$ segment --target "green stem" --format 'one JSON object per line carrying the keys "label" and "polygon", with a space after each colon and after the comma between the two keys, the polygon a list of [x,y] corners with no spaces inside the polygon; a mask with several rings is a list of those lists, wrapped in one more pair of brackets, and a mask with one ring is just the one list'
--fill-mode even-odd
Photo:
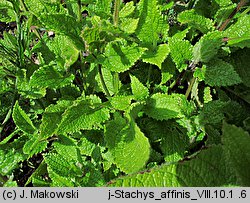
{"label": "green stem", "polygon": [[113,16],[114,26],[117,27],[119,22],[119,12],[121,0],[115,0],[114,5],[114,12]]}
{"label": "green stem", "polygon": [[22,8],[23,8],[26,13],[28,10],[26,6],[27,5],[25,5],[23,0],[20,0],[20,4]]}
{"label": "green stem", "polygon": [[81,6],[81,0],[79,0],[77,1],[78,5],[78,21],[81,22],[82,21],[82,17]]}
{"label": "green stem", "polygon": [[107,97],[111,97],[111,96],[107,87],[105,83],[105,82],[102,72],[101,66],[99,63],[98,68],[98,70],[101,82],[102,86]]}
{"label": "green stem", "polygon": [[243,16],[246,15],[250,10],[250,6],[240,14]]}
{"label": "green stem", "polygon": [[114,72],[113,76],[114,80],[114,88],[115,92],[114,90],[115,94],[117,94],[119,90],[119,73],[115,72]]}
{"label": "green stem", "polygon": [[148,71],[147,81],[146,84],[149,89],[150,87],[150,81],[152,70],[152,65],[150,64]]}
{"label": "green stem", "polygon": [[23,32],[21,23],[20,18],[20,9],[19,5],[20,6],[18,1],[16,1],[13,5],[15,12],[16,21],[17,27],[17,34],[18,50],[18,66],[19,68],[23,67],[24,63],[24,42],[23,44],[24,40],[24,34]]}
{"label": "green stem", "polygon": [[188,98],[190,94],[194,84],[197,78],[195,77],[194,76],[191,80],[190,85],[189,85],[187,90],[185,94],[186,98]]}
{"label": "green stem", "polygon": [[[114,26],[117,27],[119,23],[119,12],[121,1],[122,0],[115,0],[114,5],[114,9],[113,18]],[[114,85],[115,93],[116,95],[119,89],[119,73],[115,72],[114,75]]]}

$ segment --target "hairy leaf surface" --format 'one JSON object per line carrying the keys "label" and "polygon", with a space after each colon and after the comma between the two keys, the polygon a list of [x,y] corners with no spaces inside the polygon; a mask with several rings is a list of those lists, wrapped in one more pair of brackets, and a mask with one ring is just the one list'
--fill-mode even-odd
{"label": "hairy leaf surface", "polygon": [[144,62],[149,63],[155,65],[157,65],[160,69],[161,67],[161,66],[164,61],[167,57],[170,52],[169,46],[166,44],[162,44],[157,47],[157,50],[153,51],[152,50],[146,51],[142,57],[143,61]]}
{"label": "hairy leaf surface", "polygon": [[57,132],[60,133],[71,133],[76,132],[82,129],[86,129],[84,130],[101,127],[101,124],[105,121],[109,119],[109,111],[107,108],[103,107],[99,98],[95,96],[91,96],[91,97],[84,98],[80,98],[74,102],[74,104],[67,109],[62,115],[63,119],[59,125]]}
{"label": "hairy leaf surface", "polygon": [[146,107],[145,106],[144,111],[148,116],[158,120],[166,120],[174,118],[181,118],[188,114],[192,111],[192,107],[186,99],[185,95],[175,94],[170,95],[157,93],[153,95],[148,99]]}
{"label": "hairy leaf surface", "polygon": [[33,134],[36,130],[36,128],[33,124],[31,120],[27,114],[25,112],[19,105],[18,101],[17,100],[14,107],[12,116],[15,123],[17,127],[21,129],[23,131],[29,134]]}
{"label": "hairy leaf surface", "polygon": [[213,21],[211,19],[205,18],[206,17],[200,15],[196,13],[194,9],[190,9],[192,10],[187,10],[183,12],[178,15],[178,21],[182,22],[181,23],[190,25],[190,26],[195,28],[199,30],[203,33],[206,33],[213,30]]}
{"label": "hairy leaf surface", "polygon": [[123,171],[127,173],[132,173],[137,171],[143,168],[149,158],[150,146],[148,140],[140,130],[139,128],[133,120],[128,120],[118,116],[114,120],[110,121],[106,126],[105,135],[105,139],[107,143],[107,146],[111,153],[114,159],[114,163]]}
{"label": "hairy leaf surface", "polygon": [[222,140],[224,148],[228,157],[228,159],[231,165],[235,170],[237,174],[237,176],[242,185],[246,186],[250,186],[250,173],[249,169],[250,165],[250,157],[249,153],[250,145],[249,143],[250,139],[249,133],[244,131],[242,128],[239,128],[234,125],[230,125],[224,122],[223,127],[223,131]]}
{"label": "hairy leaf surface", "polygon": [[129,46],[115,43],[110,43],[106,46],[105,53],[106,58],[104,62],[104,66],[108,69],[115,72],[123,72],[127,70],[133,65],[134,65],[136,61],[140,58],[145,50],[145,48],[138,47],[138,45],[134,43],[133,44]]}
{"label": "hairy leaf surface", "polygon": [[[168,165],[166,164],[159,167],[156,167],[149,171],[150,172],[146,171],[119,179],[113,181],[109,186],[122,187],[177,187],[181,186],[183,187],[216,186],[224,186],[233,182],[235,179],[228,168],[223,156],[223,151],[221,146],[215,146],[211,148],[203,151],[198,155],[192,159],[173,164]],[[236,184],[236,182],[233,183]]]}

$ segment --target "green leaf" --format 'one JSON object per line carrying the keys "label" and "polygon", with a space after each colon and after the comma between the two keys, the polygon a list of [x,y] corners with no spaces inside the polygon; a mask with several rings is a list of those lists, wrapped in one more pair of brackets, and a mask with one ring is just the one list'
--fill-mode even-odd
{"label": "green leaf", "polygon": [[170,52],[169,46],[166,44],[160,44],[155,51],[151,50],[145,52],[142,57],[143,62],[149,63],[158,66],[160,69],[162,65],[162,64],[167,57]]}
{"label": "green leaf", "polygon": [[227,29],[225,31],[225,36],[229,38],[228,45],[234,46],[238,46],[242,48],[247,47],[245,46],[250,47],[250,15],[246,15],[242,17],[238,19],[238,20],[235,24],[231,26]]}
{"label": "green leaf", "polygon": [[50,171],[52,171],[60,176],[73,178],[79,176],[79,178],[82,174],[82,172],[80,168],[76,166],[76,162],[72,161],[72,162],[67,160],[62,156],[59,154],[54,153],[50,153],[45,156],[45,161],[47,164],[49,172]]}
{"label": "green leaf", "polygon": [[9,179],[8,181],[4,183],[3,187],[18,187],[17,182],[12,180],[13,179]]}
{"label": "green leaf", "polygon": [[21,69],[20,69],[16,75],[17,79],[17,87],[18,91],[23,97],[32,99],[36,99],[44,97],[46,94],[46,90],[45,88],[41,88],[31,87],[29,81],[29,77],[27,77],[27,70]]}
{"label": "green leaf", "polygon": [[86,156],[91,156],[93,152],[96,147],[96,144],[95,144],[90,141],[85,137],[82,137],[80,140],[79,144],[78,145],[81,155],[82,154]]}
{"label": "green leaf", "polygon": [[224,159],[222,147],[220,146],[214,146],[214,147],[201,151],[197,156],[190,160],[184,160],[176,164],[164,165],[156,167],[151,170],[147,171],[143,171],[137,174],[132,175],[119,178],[111,182],[108,186],[123,187],[180,187],[178,186],[187,187],[198,187],[225,186],[229,184],[236,184],[235,178]]}
{"label": "green leaf", "polygon": [[0,149],[0,174],[3,175],[10,175],[14,169],[18,167],[18,163],[24,159],[23,155],[16,150],[12,148],[7,151],[3,150]]}
{"label": "green leaf", "polygon": [[205,78],[204,80],[206,84],[213,86],[229,86],[241,83],[242,81],[238,74],[237,73],[234,69],[234,68],[231,64],[219,59],[211,61],[209,64],[208,63],[205,72]]}
{"label": "green leaf", "polygon": [[223,40],[222,33],[218,31],[212,31],[214,32],[210,32],[202,37],[195,45],[193,51],[193,59],[196,63],[199,62],[208,62],[216,56],[218,51],[220,47],[223,43],[222,38]]}
{"label": "green leaf", "polygon": [[51,89],[55,88],[59,88],[63,87],[72,83],[74,79],[74,75],[67,76],[63,76],[56,68],[56,67],[48,65],[49,66],[43,66],[34,72],[30,79],[30,85],[34,87],[45,88],[51,88]]}
{"label": "green leaf", "polygon": [[232,1],[230,0],[215,0],[215,1],[220,7],[224,6],[228,6],[232,4]]}
{"label": "green leaf", "polygon": [[[102,74],[105,82],[105,86],[106,84],[108,90],[111,95],[114,95],[116,90],[115,89],[115,80],[114,75],[110,70],[106,68],[102,68]],[[100,76],[97,69],[98,67],[96,66],[93,72],[96,71],[95,81],[93,81],[99,83],[96,85],[97,91],[105,92],[101,81]],[[118,85],[119,88],[121,86],[121,82],[119,80]],[[89,77],[91,81],[90,81],[92,84],[93,80]],[[90,84],[91,88],[92,87],[94,86]]]}
{"label": "green leaf", "polygon": [[53,49],[52,51],[49,47],[51,43],[50,40],[46,34],[44,34],[42,38],[38,42],[38,43],[33,46],[32,51],[34,53],[41,54],[42,59],[41,62],[41,63],[44,62],[45,64],[49,64],[51,61],[55,61],[56,60],[56,56]]}
{"label": "green leaf", "polygon": [[126,173],[132,173],[142,169],[145,165],[149,158],[150,152],[150,146],[148,140],[140,130],[139,128],[133,120],[128,121],[117,114],[116,115],[115,119],[111,121],[106,124],[105,133],[105,139],[107,146],[113,157],[115,163],[120,169]]}
{"label": "green leaf", "polygon": [[32,135],[30,136],[32,136],[25,144],[23,148],[23,153],[28,155],[28,157],[32,157],[35,154],[37,154],[41,152],[46,149],[48,142],[47,140],[43,140],[36,134]]}
{"label": "green leaf", "polygon": [[240,185],[249,187],[250,185],[250,170],[249,172],[250,164],[250,156],[249,152],[250,146],[250,137],[248,132],[246,132],[241,128],[239,128],[234,125],[230,125],[224,122],[222,132],[223,130],[222,140],[223,146],[230,164],[236,172],[238,180],[240,181]]}
{"label": "green leaf", "polygon": [[69,162],[76,162],[74,163],[80,162],[82,161],[80,156],[78,147],[76,142],[73,138],[65,136],[60,135],[60,136],[57,142],[54,142],[53,145],[54,148],[57,152],[59,154],[66,160]]}
{"label": "green leaf", "polygon": [[19,105],[18,101],[16,101],[15,105],[14,105],[12,117],[17,127],[23,131],[24,132],[29,134],[33,134],[36,130],[36,128],[33,124],[31,120],[27,114],[26,114],[24,110],[23,111]]}
{"label": "green leaf", "polygon": [[140,100],[142,100],[148,97],[149,96],[149,92],[148,88],[143,85],[135,76],[130,75],[131,83],[132,92],[135,98],[135,99]]}
{"label": "green leaf", "polygon": [[214,29],[213,25],[213,21],[210,19],[200,15],[196,13],[194,9],[190,9],[192,10],[187,10],[179,14],[177,19],[180,23],[184,24],[188,24],[190,26],[195,28],[199,30],[203,33],[206,33],[213,30]]}
{"label": "green leaf", "polygon": [[135,32],[137,28],[139,21],[138,17],[137,19],[131,18],[124,18],[126,19],[122,19],[120,25],[120,29],[129,34],[131,34]]}
{"label": "green leaf", "polygon": [[111,15],[110,16],[111,10],[112,0],[97,0],[93,1],[89,1],[85,4],[91,4],[88,7],[88,9],[93,16],[96,15],[100,16],[102,18],[106,19],[110,17]]}
{"label": "green leaf", "polygon": [[153,119],[144,119],[143,121],[144,127],[143,125],[142,130],[152,143],[157,144],[159,144],[160,149],[163,154],[165,161],[170,163],[175,162],[176,162],[183,159],[186,151],[189,145],[189,139],[187,135],[186,130],[177,124],[170,121],[157,121]]}
{"label": "green leaf", "polygon": [[42,119],[42,122],[40,126],[40,135],[43,139],[47,139],[48,138],[54,134],[58,127],[58,125],[61,121],[62,119],[62,115],[67,108],[71,105],[72,105],[72,101],[62,100],[60,101],[58,101],[57,104],[52,104],[45,109]]}
{"label": "green leaf", "polygon": [[71,16],[63,14],[46,14],[44,13],[40,15],[39,18],[45,25],[47,29],[50,29],[56,32],[56,34],[61,34],[65,35],[71,39],[71,41],[79,51],[84,49],[84,43],[80,36],[81,24],[75,20],[75,18]]}
{"label": "green leaf", "polygon": [[224,108],[226,107],[227,103],[219,100],[214,100],[204,104],[203,108],[200,114],[200,120],[205,124],[217,124],[221,122],[224,118]]}
{"label": "green leaf", "polygon": [[56,57],[56,61],[57,61],[63,65],[61,66],[67,67],[65,68],[69,67],[74,64],[77,60],[79,56],[79,50],[68,36],[61,35],[57,35],[52,39],[54,40],[47,40],[47,45],[51,51],[51,52],[55,53]]}
{"label": "green leaf", "polygon": [[108,69],[115,72],[123,72],[127,70],[133,66],[137,60],[141,57],[143,53],[146,49],[145,48],[137,47],[139,46],[135,43],[129,46],[121,43],[110,43],[106,46],[105,51],[105,56],[106,58],[104,62],[104,66]]}
{"label": "green leaf", "polygon": [[158,120],[166,120],[174,118],[180,118],[184,117],[192,112],[192,107],[190,103],[186,99],[185,95],[177,94],[173,94],[171,95],[156,93],[149,98],[146,105],[144,109],[144,111],[148,116]]}
{"label": "green leaf", "polygon": [[238,5],[234,4],[231,4],[233,5],[227,5],[229,6],[222,7],[216,12],[215,17],[216,21],[219,25],[224,22],[233,11],[236,7]]}
{"label": "green leaf", "polygon": [[73,187],[76,185],[73,182],[71,177],[61,176],[59,175],[49,168],[48,170],[49,174],[50,179],[51,177],[52,182],[50,186],[53,187]]}
{"label": "green leaf", "polygon": [[171,56],[176,66],[180,73],[181,71],[186,69],[187,67],[187,61],[191,60],[193,56],[193,52],[192,54],[193,48],[189,41],[181,39],[178,38],[180,37],[175,36],[169,39],[169,45]]}
{"label": "green leaf", "polygon": [[204,96],[203,97],[204,103],[208,103],[208,102],[212,101],[212,97],[210,87],[205,87],[204,92]]}
{"label": "green leaf", "polygon": [[110,101],[112,106],[113,107],[118,110],[124,111],[128,109],[131,105],[131,100],[134,98],[131,96],[116,96],[112,97]]}
{"label": "green leaf", "polygon": [[0,3],[0,20],[1,22],[5,22],[7,23],[15,21],[15,13],[12,5],[11,2],[5,1],[7,0],[2,0]]}
{"label": "green leaf", "polygon": [[124,18],[130,15],[134,12],[135,8],[134,3],[133,1],[129,1],[131,2],[126,3],[122,9],[120,10],[119,14],[119,18]]}
{"label": "green leaf", "polygon": [[164,32],[168,32],[168,23],[164,21],[159,8],[157,0],[142,0],[138,3],[138,7],[140,18],[138,26],[136,33],[139,39],[148,46],[154,45],[154,47],[159,40],[159,35],[163,33]]}
{"label": "green leaf", "polygon": [[161,84],[163,84],[170,80],[175,74],[176,68],[176,67],[170,56],[168,56],[166,60],[163,63],[161,69]]}
{"label": "green leaf", "polygon": [[232,54],[230,60],[230,61],[234,67],[237,73],[238,73],[244,84],[245,85],[248,87],[250,87],[250,71],[249,67],[250,61],[250,48],[244,48],[246,49],[241,49],[233,53]]}
{"label": "green leaf", "polygon": [[71,133],[76,132],[83,129],[86,130],[101,127],[103,122],[109,119],[109,111],[107,108],[103,107],[101,101],[98,97],[94,96],[84,98],[80,98],[73,103],[73,105],[68,108],[63,114],[61,123],[59,124],[57,132],[61,134],[64,133]]}
{"label": "green leaf", "polygon": [[58,12],[60,8],[59,5],[59,1],[43,0],[25,0],[25,5],[29,11],[30,12],[38,17],[42,14],[40,13],[48,12],[46,13],[54,12]]}

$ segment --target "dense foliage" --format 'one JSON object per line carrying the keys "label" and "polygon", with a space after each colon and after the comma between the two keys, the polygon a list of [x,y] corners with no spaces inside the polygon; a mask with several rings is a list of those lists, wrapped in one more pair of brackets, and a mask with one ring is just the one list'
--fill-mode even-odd
{"label": "dense foliage", "polygon": [[189,0],[185,1],[155,0],[125,1],[113,0],[1,0],[0,5],[1,38],[0,47],[0,186],[250,186],[250,104],[250,28],[249,1],[223,0]]}

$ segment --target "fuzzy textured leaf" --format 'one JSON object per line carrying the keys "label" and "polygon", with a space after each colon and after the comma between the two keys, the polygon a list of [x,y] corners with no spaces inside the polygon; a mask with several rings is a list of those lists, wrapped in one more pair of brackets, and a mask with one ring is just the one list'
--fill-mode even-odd
{"label": "fuzzy textured leaf", "polygon": [[31,77],[30,81],[30,85],[34,87],[47,88],[60,88],[68,85],[71,84],[74,79],[74,75],[71,74],[70,76],[64,76],[53,66],[44,66],[35,71]]}
{"label": "fuzzy textured leaf", "polygon": [[196,13],[194,9],[190,9],[192,10],[187,10],[179,14],[177,20],[178,18],[178,21],[184,24],[187,24],[199,30],[203,33],[206,33],[213,30],[214,29],[213,25],[213,21],[210,19],[200,15]]}
{"label": "fuzzy textured leaf", "polygon": [[134,33],[136,31],[139,21],[138,17],[137,19],[133,18],[124,18],[126,19],[122,19],[120,26],[121,30],[122,30],[127,33],[130,34]]}
{"label": "fuzzy textured leaf", "polygon": [[218,31],[213,31],[215,32],[211,32],[205,35],[196,43],[194,47],[193,52],[194,57],[193,58],[195,62],[208,62],[214,57],[217,55],[218,50],[223,43],[222,38],[223,40],[222,33]]}
{"label": "fuzzy textured leaf", "polygon": [[3,175],[9,175],[11,174],[13,169],[17,167],[19,162],[23,160],[23,158],[24,158],[22,154],[17,152],[15,149],[11,149],[7,151],[3,150],[0,149],[0,174]]}
{"label": "fuzzy textured leaf", "polygon": [[135,8],[134,3],[135,2],[131,1],[127,3],[126,3],[122,9],[120,10],[119,15],[120,18],[124,18],[130,15],[134,12]]}
{"label": "fuzzy textured leaf", "polygon": [[14,106],[13,111],[12,117],[17,127],[21,129],[24,133],[25,132],[29,134],[33,134],[36,130],[36,128],[33,124],[31,120],[27,114],[25,112],[19,105],[18,101],[17,101]]}
{"label": "fuzzy textured leaf", "polygon": [[39,19],[45,24],[46,28],[50,29],[56,32],[63,34],[67,36],[71,39],[73,44],[80,50],[82,50],[84,47],[84,43],[80,36],[81,24],[78,22],[71,16],[63,14],[57,14],[59,13],[53,14],[46,14],[44,13],[39,16]]}
{"label": "fuzzy textured leaf", "polygon": [[223,145],[228,157],[228,159],[231,165],[235,170],[238,178],[241,183],[242,186],[246,186],[249,187],[250,185],[250,173],[249,169],[250,165],[250,156],[249,152],[250,146],[250,137],[248,132],[246,132],[241,128],[239,128],[234,125],[230,125],[224,122],[222,131],[223,129],[222,141],[224,145]]}
{"label": "fuzzy textured leaf", "polygon": [[122,187],[176,187],[183,186],[181,187],[217,186],[224,186],[233,182],[236,184],[235,179],[231,172],[231,170],[227,168],[227,164],[223,158],[223,151],[221,146],[215,146],[209,149],[204,150],[193,159],[185,161],[180,162],[176,164],[167,165],[163,165],[159,167],[156,167],[149,171],[141,172],[141,173],[129,176],[112,181],[109,186]]}
{"label": "fuzzy textured leaf", "polygon": [[82,129],[86,129],[85,130],[94,128],[101,127],[101,123],[109,119],[109,110],[106,108],[102,107],[101,101],[98,97],[94,96],[89,97],[85,98],[80,98],[74,102],[72,106],[71,106],[64,112],[62,116],[63,118],[60,124],[59,124],[57,132],[60,133],[71,133],[76,132]]}
{"label": "fuzzy textured leaf", "polygon": [[43,140],[37,135],[31,135],[34,136],[29,139],[31,140],[28,140],[25,144],[23,148],[23,153],[28,155],[28,157],[32,157],[35,154],[37,154],[43,151],[47,146],[48,142],[47,140]]}
{"label": "fuzzy textured leaf", "polygon": [[123,171],[127,173],[131,173],[136,172],[144,167],[146,163],[149,158],[150,151],[150,147],[148,139],[147,139],[133,120],[128,121],[120,116],[116,116],[115,120],[110,121],[106,126],[105,135],[105,139],[107,143],[107,146],[112,155],[114,159],[114,163]]}
{"label": "fuzzy textured leaf", "polygon": [[242,81],[238,74],[237,73],[234,69],[234,68],[231,64],[219,59],[218,60],[214,60],[214,61],[209,63],[206,68],[205,75],[205,79],[204,81],[208,84],[212,86],[229,86],[241,83]]}
{"label": "fuzzy textured leaf", "polygon": [[244,84],[245,85],[248,87],[250,87],[250,71],[249,67],[250,61],[250,48],[244,48],[246,49],[241,49],[234,53],[233,53],[230,61],[234,67],[237,73],[238,73]]}
{"label": "fuzzy textured leaf", "polygon": [[158,0],[141,0],[138,5],[138,9],[140,14],[140,18],[138,27],[136,31],[136,33],[139,39],[144,43],[149,46],[153,44],[154,45],[155,45],[159,38],[159,33],[160,35],[163,31],[167,32],[168,28],[168,24],[163,20],[158,4]]}
{"label": "fuzzy textured leaf", "polygon": [[124,111],[128,109],[131,105],[131,100],[134,98],[131,96],[114,96],[116,97],[112,97],[111,101],[110,101],[112,106],[116,109]]}
{"label": "fuzzy textured leaf", "polygon": [[105,53],[106,58],[104,62],[104,66],[108,69],[115,72],[123,72],[127,70],[133,66],[136,61],[141,57],[145,50],[145,48],[138,47],[138,45],[134,43],[133,44],[129,46],[115,43],[110,43],[106,46]]}
{"label": "fuzzy textured leaf", "polygon": [[158,66],[160,69],[162,65],[162,64],[167,57],[170,52],[169,46],[166,44],[162,44],[158,46],[156,51],[151,51],[153,50],[146,51],[142,57],[143,62],[149,63]]}
{"label": "fuzzy textured leaf", "polygon": [[139,79],[134,76],[130,75],[131,80],[131,84],[132,92],[135,98],[139,100],[145,99],[145,98],[149,96],[149,90],[138,80]]}
{"label": "fuzzy textured leaf", "polygon": [[226,30],[225,31],[225,36],[231,39],[228,41],[228,45],[234,46],[238,46],[242,48],[246,46],[249,47],[250,47],[250,15],[246,15],[242,17],[238,19],[238,20],[235,24],[231,26]]}
{"label": "fuzzy textured leaf", "polygon": [[166,120],[174,118],[181,118],[191,113],[192,109],[192,107],[189,103],[184,95],[178,94],[174,94],[170,95],[157,93],[153,95],[148,99],[147,104],[144,109],[144,111],[148,116],[158,120]]}
{"label": "fuzzy textured leaf", "polygon": [[169,39],[169,45],[171,56],[176,66],[180,73],[183,69],[184,71],[187,67],[187,63],[186,62],[192,59],[193,55],[192,50],[193,52],[193,48],[189,41],[177,38],[175,36]]}
{"label": "fuzzy textured leaf", "polygon": [[43,115],[42,122],[40,126],[40,136],[43,138],[47,138],[53,135],[55,132],[61,120],[63,112],[72,104],[72,101],[61,100],[63,101],[59,101],[57,104],[48,106],[45,110],[44,114]]}
{"label": "fuzzy textured leaf", "polygon": [[53,171],[55,173],[59,175],[64,177],[68,177],[81,176],[81,172],[80,168],[77,167],[74,162],[71,162],[67,160],[60,155],[55,153],[50,153],[45,156],[45,162],[47,163],[48,167],[48,169]]}

